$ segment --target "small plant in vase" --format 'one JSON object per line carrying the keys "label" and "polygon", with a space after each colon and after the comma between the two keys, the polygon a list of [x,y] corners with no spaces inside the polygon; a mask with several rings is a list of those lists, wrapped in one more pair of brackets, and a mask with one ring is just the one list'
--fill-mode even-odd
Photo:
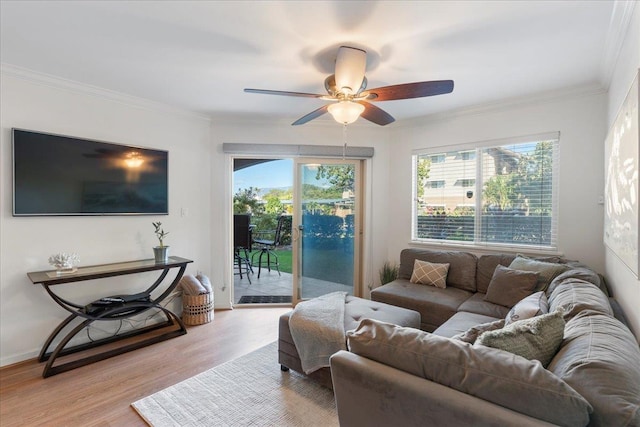
{"label": "small plant in vase", "polygon": [[155,229],[155,233],[159,241],[159,246],[153,247],[155,262],[158,263],[166,263],[168,260],[168,252],[169,246],[164,245],[164,240],[165,236],[170,233],[163,231],[161,222],[152,222]]}

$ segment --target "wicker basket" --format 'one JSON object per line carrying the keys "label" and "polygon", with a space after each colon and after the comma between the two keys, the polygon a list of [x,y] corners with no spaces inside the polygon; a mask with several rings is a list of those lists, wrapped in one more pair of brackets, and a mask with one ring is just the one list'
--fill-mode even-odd
{"label": "wicker basket", "polygon": [[193,295],[182,295],[183,306],[182,319],[185,325],[199,325],[211,322],[214,316],[214,302],[213,293],[205,293],[207,294]]}

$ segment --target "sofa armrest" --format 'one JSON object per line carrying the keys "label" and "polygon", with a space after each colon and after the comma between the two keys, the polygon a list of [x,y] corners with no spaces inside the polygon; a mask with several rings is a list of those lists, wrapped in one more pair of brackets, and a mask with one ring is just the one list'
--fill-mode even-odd
{"label": "sofa armrest", "polygon": [[331,357],[330,364],[340,426],[344,427],[404,425],[457,426],[492,426],[517,425],[521,427],[530,426],[551,426],[551,424],[458,391],[346,351],[340,351]]}

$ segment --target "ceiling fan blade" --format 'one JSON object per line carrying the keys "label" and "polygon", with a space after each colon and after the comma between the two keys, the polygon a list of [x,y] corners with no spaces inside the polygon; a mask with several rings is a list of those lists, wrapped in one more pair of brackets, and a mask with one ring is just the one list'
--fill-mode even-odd
{"label": "ceiling fan blade", "polygon": [[293,126],[297,125],[301,125],[306,123],[314,119],[319,117],[324,114],[327,113],[329,104],[328,104],[319,108],[304,116],[292,123]]}
{"label": "ceiling fan blade", "polygon": [[327,96],[325,95],[315,94],[295,92],[285,91],[267,90],[257,89],[245,88],[243,92],[250,93],[274,95],[289,96],[300,97],[321,98]]}
{"label": "ceiling fan blade", "polygon": [[442,80],[440,81],[430,81],[401,84],[377,88],[369,90],[368,101],[382,101],[407,99],[431,96],[449,93],[453,92],[454,82],[451,80]]}
{"label": "ceiling fan blade", "polygon": [[396,120],[389,114],[380,108],[370,103],[362,101],[358,101],[358,103],[364,106],[365,110],[362,112],[361,117],[374,123],[379,125],[384,126],[391,123]]}
{"label": "ceiling fan blade", "polygon": [[363,50],[346,46],[341,46],[338,51],[335,69],[335,79],[337,90],[346,93],[354,94],[359,91],[365,75],[366,65],[366,52]]}

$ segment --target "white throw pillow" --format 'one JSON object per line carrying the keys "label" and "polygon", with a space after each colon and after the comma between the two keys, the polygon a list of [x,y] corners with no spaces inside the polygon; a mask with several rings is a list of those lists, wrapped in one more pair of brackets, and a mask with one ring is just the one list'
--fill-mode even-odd
{"label": "white throw pillow", "polygon": [[440,288],[446,288],[446,280],[450,264],[439,264],[415,259],[414,263],[414,267],[410,281],[412,283],[430,285]]}
{"label": "white throw pillow", "polygon": [[547,314],[549,311],[549,307],[546,295],[544,291],[539,291],[523,299],[514,306],[508,313],[505,319],[505,326],[510,324],[519,320],[528,319],[543,314]]}

